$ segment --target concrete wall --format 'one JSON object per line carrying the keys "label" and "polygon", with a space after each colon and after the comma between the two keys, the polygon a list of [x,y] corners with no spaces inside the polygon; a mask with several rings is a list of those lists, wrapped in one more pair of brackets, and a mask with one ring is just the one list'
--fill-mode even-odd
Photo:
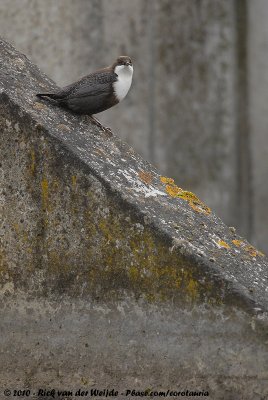
{"label": "concrete wall", "polygon": [[0,367],[1,389],[30,388],[32,398],[39,388],[69,389],[114,388],[120,391],[119,398],[126,398],[125,389],[145,390],[207,390],[213,399],[263,399],[268,393],[267,361],[267,280],[268,262],[265,256],[223,223],[206,205],[193,194],[178,188],[172,179],[162,176],[127,145],[115,138],[110,138],[80,117],[36,99],[35,93],[45,86],[53,90],[54,84],[11,45],[0,41],[1,67],[0,76],[1,188],[1,219],[0,310],[1,348]]}
{"label": "concrete wall", "polygon": [[268,9],[266,1],[257,0],[256,2],[249,2],[249,12],[248,21],[250,29],[249,40],[249,82],[250,122],[252,158],[252,170],[253,194],[254,230],[257,243],[263,248],[267,249],[267,236],[268,218],[266,209],[268,200],[266,183],[268,174],[268,139],[267,126],[268,104],[267,100],[268,70],[268,60],[267,56],[268,40],[268,31],[266,21],[268,14]]}
{"label": "concrete wall", "polygon": [[[260,76],[265,74],[264,61],[265,53],[256,41],[265,36],[265,24],[260,23],[265,16],[266,1],[251,2],[227,0],[137,0],[133,1],[119,0],[60,0],[56,1],[22,0],[2,0],[0,4],[0,34],[16,45],[18,49],[30,56],[44,71],[60,85],[69,83],[100,66],[110,64],[118,54],[127,53],[133,58],[135,66],[134,84],[129,96],[120,106],[104,113],[100,118],[165,174],[173,176],[179,184],[197,193],[231,226],[235,226],[242,233],[259,245],[264,251],[268,251],[266,215],[262,205],[267,203],[267,191],[263,183],[267,174],[267,164],[258,155],[265,151],[265,133],[261,134],[258,103],[265,104],[260,93],[265,86]],[[260,83],[261,89],[256,91],[257,79]],[[262,125],[266,126],[265,111]]]}

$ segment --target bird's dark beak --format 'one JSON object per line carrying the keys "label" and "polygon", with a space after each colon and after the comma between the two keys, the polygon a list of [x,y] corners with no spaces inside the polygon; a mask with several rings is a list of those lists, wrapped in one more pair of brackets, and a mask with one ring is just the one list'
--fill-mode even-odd
{"label": "bird's dark beak", "polygon": [[126,62],[125,65],[128,66],[132,64],[130,62]]}

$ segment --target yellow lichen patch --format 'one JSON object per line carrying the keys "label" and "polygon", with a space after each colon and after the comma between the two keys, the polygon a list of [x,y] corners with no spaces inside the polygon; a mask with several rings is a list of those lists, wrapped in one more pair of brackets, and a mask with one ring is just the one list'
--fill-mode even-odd
{"label": "yellow lichen patch", "polygon": [[101,231],[104,236],[105,239],[109,242],[113,240],[114,238],[114,237],[110,229],[109,225],[109,221],[108,221],[104,218],[100,220],[98,226],[99,230]]}
{"label": "yellow lichen patch", "polygon": [[131,280],[136,281],[139,279],[139,271],[137,267],[133,266],[132,265],[129,269],[129,275]]}
{"label": "yellow lichen patch", "polygon": [[42,205],[44,210],[47,210],[48,208],[48,181],[47,179],[43,179],[41,182],[42,196]]}
{"label": "yellow lichen patch", "polygon": [[203,213],[207,215],[211,213],[211,209],[207,206],[193,193],[189,191],[186,191],[176,185],[175,184],[173,179],[171,178],[161,177],[160,179],[162,183],[166,184],[166,192],[172,197],[178,197],[182,199],[187,201],[190,206],[191,207],[197,212]]}
{"label": "yellow lichen patch", "polygon": [[[103,279],[109,281],[115,274],[118,279],[122,279],[134,288],[137,293],[143,293],[146,299],[151,302],[159,300],[164,301],[171,295],[185,296],[187,302],[192,303],[199,300],[206,293],[206,283],[200,283],[195,277],[191,268],[185,268],[185,263],[182,268],[178,268],[177,254],[171,255],[164,245],[156,244],[152,236],[140,230],[133,230],[126,241],[125,230],[117,216],[111,215],[99,219],[96,228],[96,233],[101,239],[101,243],[102,265],[106,266],[102,271]],[[94,286],[98,280],[100,272],[98,269],[92,268],[90,274],[90,282]],[[130,264],[125,272],[125,263]]]}
{"label": "yellow lichen patch", "polygon": [[73,175],[72,175],[71,179],[72,177],[72,184],[73,188],[76,188],[77,182],[77,176]]}
{"label": "yellow lichen patch", "polygon": [[189,279],[187,287],[187,291],[189,294],[191,299],[193,300],[198,297],[198,285],[197,281],[196,281],[191,278],[192,279]]}
{"label": "yellow lichen patch", "polygon": [[217,243],[219,247],[229,249],[230,247],[225,241],[221,240],[220,239]]}
{"label": "yellow lichen patch", "polygon": [[174,179],[162,176],[160,178],[161,182],[165,184],[169,184],[173,185],[174,183]]}
{"label": "yellow lichen patch", "polygon": [[178,196],[179,197],[187,201],[188,201],[189,205],[196,211],[206,214],[212,213],[211,212],[210,208],[203,203],[196,195],[191,192],[182,190],[182,193],[179,193]]}
{"label": "yellow lichen patch", "polygon": [[261,252],[256,249],[256,248],[251,245],[247,245],[245,248],[246,251],[253,257],[259,256],[264,257],[265,255]]}
{"label": "yellow lichen patch", "polygon": [[237,247],[242,247],[240,246],[244,243],[243,242],[242,240],[232,240],[232,243]]}
{"label": "yellow lichen patch", "polygon": [[156,297],[155,294],[151,293],[146,293],[145,296],[146,300],[150,303],[152,303],[156,301]]}
{"label": "yellow lichen patch", "polygon": [[260,257],[264,257],[265,255],[261,252],[258,250],[253,246],[249,244],[245,243],[241,240],[232,240],[232,242],[236,247],[240,247],[247,252],[253,257],[260,256]]}
{"label": "yellow lichen patch", "polygon": [[139,170],[138,175],[140,180],[146,184],[150,185],[152,181],[152,174],[150,172],[140,171]]}
{"label": "yellow lichen patch", "polygon": [[182,189],[175,185],[171,185],[167,184],[166,187],[166,191],[170,196],[174,197],[178,197],[180,193],[184,192],[183,191]]}
{"label": "yellow lichen patch", "polygon": [[206,214],[207,215],[211,213],[211,209],[203,203],[201,205],[200,202],[196,203],[197,202],[191,202],[189,203],[190,205],[195,211]]}

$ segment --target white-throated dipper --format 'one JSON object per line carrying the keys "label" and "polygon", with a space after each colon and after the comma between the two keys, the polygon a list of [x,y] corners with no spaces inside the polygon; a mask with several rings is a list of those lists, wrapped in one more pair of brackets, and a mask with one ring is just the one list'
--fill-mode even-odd
{"label": "white-throated dipper", "polygon": [[93,123],[101,128],[110,132],[109,128],[105,128],[93,115],[101,112],[112,107],[124,99],[128,92],[132,83],[133,69],[131,58],[127,56],[120,56],[113,65],[96,71],[61,89],[52,93],[41,93],[37,94],[37,97],[46,97],[54,100],[57,104],[78,114],[89,115]]}

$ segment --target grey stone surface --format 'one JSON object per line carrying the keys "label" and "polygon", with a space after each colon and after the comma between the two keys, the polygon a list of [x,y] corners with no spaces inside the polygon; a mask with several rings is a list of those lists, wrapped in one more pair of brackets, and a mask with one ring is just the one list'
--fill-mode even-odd
{"label": "grey stone surface", "polygon": [[47,75],[52,77],[59,85],[66,85],[100,66],[103,61],[101,52],[103,37],[101,28],[102,14],[102,2],[97,0],[66,0],[49,0],[45,1],[39,0],[13,0],[11,4],[10,0],[0,0],[1,36],[5,37],[25,54],[30,55],[32,59]]}
{"label": "grey stone surface", "polygon": [[[236,219],[237,198],[236,185],[236,127],[237,119],[235,106],[236,98],[235,78],[236,80],[234,5],[233,1],[178,1],[175,8],[173,2],[160,0],[155,10],[155,72],[155,134],[154,143],[157,165],[164,165],[166,173],[175,177],[182,187],[186,187],[200,195],[229,225],[239,226],[240,221]],[[187,21],[187,23],[178,23],[178,21]]]}
{"label": "grey stone surface", "polygon": [[268,196],[266,183],[268,174],[268,139],[267,130],[268,98],[267,93],[268,77],[267,73],[268,63],[267,53],[268,41],[268,30],[265,21],[268,15],[267,2],[259,0],[255,3],[249,2],[249,28],[250,32],[249,37],[249,83],[250,117],[252,154],[253,158],[252,162],[253,170],[253,202],[254,224],[255,239],[257,244],[263,249],[267,249],[267,238],[268,216],[267,212]]}
{"label": "grey stone surface", "polygon": [[[263,332],[255,323],[256,319],[249,320],[248,315],[236,309],[220,308],[194,307],[190,310],[178,309],[170,304],[156,305],[138,302],[132,298],[127,298],[123,301],[114,303],[72,301],[61,298],[56,301],[26,301],[22,296],[15,301],[9,301],[5,308],[1,307],[1,347],[9,350],[1,352],[0,370],[2,386],[13,388],[16,376],[16,387],[66,389],[76,391],[79,387],[84,390],[113,388],[123,394],[128,388],[140,391],[147,389],[155,391],[168,390],[184,391],[193,390],[208,391],[211,399],[234,400],[264,399],[267,394],[268,388],[267,365],[267,332]],[[118,399],[131,398],[119,394]]]}
{"label": "grey stone surface", "polygon": [[[207,202],[228,225],[237,227],[239,231],[249,237],[252,233],[251,194],[242,183],[246,181],[249,174],[247,163],[240,163],[238,143],[244,115],[238,111],[241,107],[238,86],[239,74],[237,62],[238,47],[236,14],[238,2],[226,0],[137,0],[133,1],[121,0],[75,0],[44,1],[12,0],[12,8],[9,1],[4,0],[0,2],[1,12],[1,34],[32,58],[45,72],[59,84],[69,83],[100,66],[109,64],[118,54],[127,53],[133,58],[135,68],[133,86],[126,100],[119,106],[105,112],[99,117],[163,173],[175,178],[179,185],[195,192]],[[266,225],[259,218],[255,222],[257,231],[260,225],[266,233]],[[268,246],[261,242],[262,247],[265,251]]]}
{"label": "grey stone surface", "polygon": [[44,88],[53,88],[54,84],[23,56],[7,43],[1,40],[0,101],[1,155],[1,268],[1,351],[0,366],[2,387],[17,387],[17,383],[33,390],[40,387],[71,388],[114,387],[120,389],[199,389],[208,390],[215,399],[260,399],[268,395],[267,356],[267,258],[228,227],[198,199],[191,194],[180,190],[171,179],[163,177],[128,146],[115,137],[111,139],[83,118],[36,99],[35,93]]}

